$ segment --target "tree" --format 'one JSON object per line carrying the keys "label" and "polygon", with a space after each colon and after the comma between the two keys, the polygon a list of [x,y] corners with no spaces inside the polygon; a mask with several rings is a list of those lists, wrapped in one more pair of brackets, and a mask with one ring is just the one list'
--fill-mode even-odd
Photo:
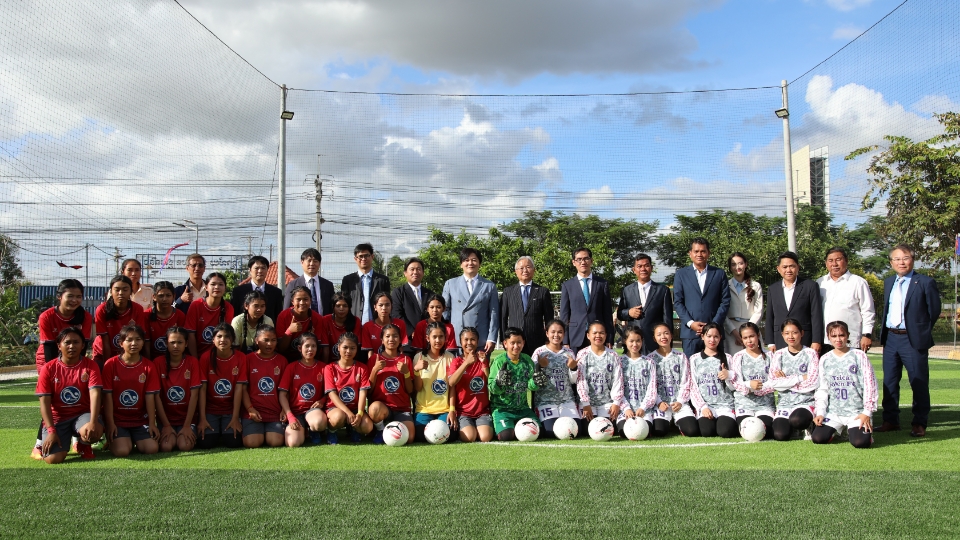
{"label": "tree", "polygon": [[884,216],[871,216],[868,220],[860,224],[849,233],[851,241],[859,247],[863,271],[881,276],[891,271],[889,260],[889,252],[896,243],[893,239],[880,233],[880,228],[885,220]]}
{"label": "tree", "polygon": [[4,234],[0,234],[0,290],[4,290],[8,287],[16,285],[24,279],[24,274],[19,265],[18,258],[19,246],[8,236]]}
{"label": "tree", "polygon": [[[877,223],[879,234],[893,238],[898,243],[907,243],[917,251],[918,257],[939,268],[947,268],[954,255],[954,236],[960,232],[960,137],[960,113],[948,112],[934,116],[945,129],[942,133],[923,141],[916,142],[907,137],[888,135],[883,138],[890,144],[887,148],[872,157],[866,171],[870,176],[870,187],[862,202],[863,210],[872,209],[885,195],[886,219]],[[852,160],[862,155],[872,153],[881,148],[878,144],[854,150],[844,160]]]}
{"label": "tree", "polygon": [[404,275],[404,260],[397,255],[393,255],[388,261],[386,265],[384,274],[390,279],[391,287],[396,288],[407,282]]}

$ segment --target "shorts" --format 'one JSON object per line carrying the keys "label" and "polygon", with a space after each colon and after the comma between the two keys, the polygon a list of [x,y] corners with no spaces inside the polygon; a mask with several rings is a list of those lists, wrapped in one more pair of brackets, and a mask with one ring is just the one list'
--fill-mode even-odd
{"label": "shorts", "polygon": [[149,426],[145,425],[140,426],[126,427],[117,426],[117,436],[114,438],[130,438],[135,443],[139,442],[139,441],[152,438],[149,431]]}
{"label": "shorts", "polygon": [[809,411],[812,415],[815,411],[813,405],[799,405],[789,409],[777,409],[774,417],[787,419],[794,411],[802,409]]}
{"label": "shorts", "polygon": [[204,434],[211,434],[234,435],[234,429],[227,427],[233,415],[219,415],[206,413],[205,417],[207,422],[210,426],[210,428],[205,430]]}
{"label": "shorts", "polygon": [[541,422],[553,419],[564,417],[579,419],[581,418],[580,410],[575,403],[571,401],[558,405],[545,405],[536,407],[537,416]]}
{"label": "shorts", "polygon": [[488,414],[482,414],[476,417],[460,416],[458,419],[460,430],[464,427],[475,427],[483,426],[492,427],[493,423],[492,416]]}
{"label": "shorts", "polygon": [[400,422],[414,422],[413,414],[409,411],[401,412],[397,412],[390,410],[384,422],[387,423],[395,421]]}
{"label": "shorts", "polygon": [[192,431],[195,436],[196,434],[196,428],[195,424],[185,424],[183,425],[174,427],[172,426],[175,432],[175,433],[179,434],[185,427],[187,427]]}
{"label": "shorts", "polygon": [[693,417],[695,416],[689,404],[683,404],[680,411],[675,412],[670,408],[665,411],[661,411],[658,406],[652,409],[645,414],[645,419],[649,421],[653,421],[658,419],[668,421],[677,421],[689,417]]}
{"label": "shorts", "polygon": [[271,433],[284,434],[284,427],[279,421],[267,422],[260,422],[250,419],[242,419],[241,422],[243,436],[254,435],[262,435],[266,433]]}
{"label": "shorts", "polygon": [[513,429],[518,421],[525,418],[531,418],[539,422],[532,409],[525,410],[494,410],[492,415],[495,431],[498,434],[507,429]]}
{"label": "shorts", "polygon": [[[70,450],[71,440],[74,436],[79,437],[79,431],[84,425],[90,421],[90,413],[84,413],[74,418],[62,420],[54,425],[59,440],[59,444],[52,446],[50,450],[49,454],[54,454]],[[44,428],[42,431],[42,442],[48,438],[49,434]],[[97,423],[103,425],[102,419],[98,415]]]}
{"label": "shorts", "polygon": [[593,414],[597,417],[601,417],[610,418],[610,409],[613,403],[600,406],[593,406],[591,407]]}
{"label": "shorts", "polygon": [[436,414],[421,413],[417,413],[414,418],[415,425],[426,426],[431,420],[440,420],[445,422],[447,421],[448,413]]}
{"label": "shorts", "polygon": [[[715,419],[722,416],[730,418],[735,420],[736,416],[733,408],[710,407],[708,406],[702,410],[710,410],[713,415]],[[702,411],[696,414],[697,419],[704,418]]]}
{"label": "shorts", "polygon": [[735,411],[737,417],[750,416],[758,417],[759,416],[767,416],[773,418],[774,416],[774,411],[771,409],[763,409],[753,410],[737,408]]}
{"label": "shorts", "polygon": [[858,428],[862,425],[861,421],[857,418],[860,415],[854,415],[843,417],[832,417],[825,414],[822,425],[830,427],[836,430],[839,435],[844,427],[848,429]]}

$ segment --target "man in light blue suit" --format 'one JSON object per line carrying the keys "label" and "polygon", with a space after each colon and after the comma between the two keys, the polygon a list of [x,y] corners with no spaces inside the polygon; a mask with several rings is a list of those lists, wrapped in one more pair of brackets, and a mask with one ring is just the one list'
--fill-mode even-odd
{"label": "man in light blue suit", "polygon": [[465,327],[474,327],[478,330],[480,343],[485,343],[485,349],[488,354],[496,347],[499,325],[499,301],[497,287],[489,280],[478,275],[482,257],[474,248],[464,248],[460,254],[460,260],[464,275],[447,280],[444,285],[442,295],[446,303],[446,309],[444,316],[455,328],[457,345],[460,345],[460,332]]}
{"label": "man in light blue suit", "polygon": [[703,350],[702,329],[708,322],[718,323],[722,328],[729,308],[730,298],[726,276],[723,270],[708,264],[710,252],[709,241],[701,237],[692,239],[689,254],[692,265],[678,269],[674,278],[674,308],[679,318],[683,351],[688,357]]}

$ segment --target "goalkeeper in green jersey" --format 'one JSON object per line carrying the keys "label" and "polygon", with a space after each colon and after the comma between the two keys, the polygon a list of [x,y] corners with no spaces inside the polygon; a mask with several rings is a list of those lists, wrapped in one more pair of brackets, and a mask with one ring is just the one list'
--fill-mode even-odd
{"label": "goalkeeper in green jersey", "polygon": [[494,427],[499,441],[511,441],[516,440],[514,428],[517,422],[524,418],[536,419],[535,413],[529,406],[527,396],[528,391],[535,391],[549,383],[547,374],[539,369],[527,355],[522,353],[525,342],[520,328],[509,327],[503,335],[503,346],[507,353],[492,360],[489,374],[488,383]]}

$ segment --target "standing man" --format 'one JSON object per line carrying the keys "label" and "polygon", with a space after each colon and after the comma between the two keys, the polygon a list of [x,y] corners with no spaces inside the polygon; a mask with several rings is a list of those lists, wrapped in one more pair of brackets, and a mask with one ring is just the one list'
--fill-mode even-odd
{"label": "standing man", "polygon": [[187,264],[188,280],[182,285],[175,288],[175,295],[176,299],[173,306],[185,313],[187,312],[191,303],[195,300],[202,298],[205,286],[203,276],[206,266],[204,257],[196,252],[187,257]]}
{"label": "standing man", "polygon": [[375,318],[371,300],[378,292],[390,293],[390,282],[388,276],[373,271],[373,246],[368,243],[361,243],[354,248],[354,259],[358,268],[357,273],[351,273],[343,277],[341,287],[341,292],[350,298],[351,312],[354,316],[361,320],[361,325],[366,323]]}
{"label": "standing man", "polygon": [[[846,322],[850,332],[849,343],[851,348],[858,348],[866,352],[870,349],[873,339],[873,331],[876,313],[870,287],[865,279],[848,271],[848,259],[846,251],[840,247],[833,247],[826,252],[825,265],[828,273],[817,280],[820,290],[824,324],[836,321]],[[822,353],[828,352],[832,348],[825,334]]]}
{"label": "standing man", "polygon": [[643,337],[642,353],[646,355],[658,348],[654,338],[653,328],[656,324],[665,323],[672,329],[674,305],[672,294],[667,286],[652,281],[652,258],[643,252],[635,256],[635,262],[632,269],[637,279],[637,283],[631,283],[623,287],[618,306],[618,314],[619,320],[624,321],[627,326],[635,326],[641,329]]}
{"label": "standing man", "polygon": [[546,343],[546,324],[554,318],[554,307],[551,295],[548,289],[533,282],[535,267],[533,259],[528,256],[521,256],[516,262],[515,267],[518,283],[507,287],[503,292],[500,301],[500,333],[504,336],[507,328],[514,327],[523,330],[524,344],[523,353],[530,355],[538,348]]}
{"label": "standing man", "polygon": [[677,270],[674,280],[674,308],[681,323],[680,334],[684,353],[689,357],[703,350],[704,346],[702,338],[703,327],[709,322],[713,322],[723,327],[729,307],[730,299],[729,290],[725,273],[719,268],[708,265],[710,250],[709,241],[701,237],[692,239],[688,255],[692,264]]}
{"label": "standing man", "polygon": [[460,332],[465,327],[475,327],[479,335],[479,343],[484,345],[484,349],[488,355],[495,348],[499,329],[499,309],[498,292],[495,285],[489,280],[478,275],[483,258],[475,248],[464,248],[459,255],[463,276],[446,280],[442,294],[446,303],[445,317],[455,328],[457,345],[460,345]]}
{"label": "standing man", "polygon": [[767,296],[768,305],[765,322],[765,339],[768,350],[772,352],[787,346],[781,334],[783,322],[790,317],[800,322],[803,331],[802,344],[808,346],[819,354],[824,338],[825,326],[823,316],[823,307],[820,296],[820,289],[816,282],[799,276],[799,266],[798,257],[794,252],[786,251],[779,256],[777,269],[783,280],[769,285]]}
{"label": "standing man", "polygon": [[234,309],[234,313],[238,315],[244,313],[244,302],[246,295],[253,291],[258,291],[266,297],[266,309],[265,313],[272,321],[276,321],[279,314],[283,307],[283,291],[278,287],[266,283],[266,279],[269,263],[265,257],[257,255],[251,258],[248,263],[249,275],[249,281],[238,285],[232,290],[231,301]]}
{"label": "standing man", "polygon": [[577,269],[577,275],[561,284],[561,298],[560,317],[568,326],[568,330],[563,339],[575,353],[588,345],[586,334],[589,324],[595,321],[600,321],[606,329],[607,346],[612,346],[614,338],[613,311],[608,282],[592,273],[592,251],[585,247],[578,247],[573,251],[572,264]]}
{"label": "standing man", "polygon": [[913,414],[911,436],[918,437],[925,436],[930,408],[928,354],[929,348],[933,346],[932,329],[941,312],[941,297],[933,278],[914,272],[914,251],[910,246],[900,244],[890,252],[891,266],[897,274],[884,280],[884,299],[885,313],[884,326],[880,335],[883,348],[883,424],[875,431],[882,432],[900,430],[899,407],[899,389],[902,371],[905,366],[913,394]]}
{"label": "standing man", "polygon": [[[331,282],[319,276],[320,267],[322,258],[320,252],[314,248],[308,248],[301,254],[301,263],[304,274],[287,285],[285,290],[283,308],[285,309],[291,306],[293,289],[299,286],[306,286],[311,292],[311,309],[321,315],[332,314],[332,297],[334,293],[334,288]],[[284,273],[285,269],[278,268],[278,276]]]}
{"label": "standing man", "polygon": [[[408,336],[408,341],[412,344],[412,336],[417,324],[426,318],[427,301],[435,293],[421,284],[425,273],[423,260],[413,256],[404,263],[404,273],[407,283],[396,288],[391,292],[392,306],[392,312],[391,317],[402,320],[405,324]],[[412,346],[408,346],[408,352],[413,352]]]}

